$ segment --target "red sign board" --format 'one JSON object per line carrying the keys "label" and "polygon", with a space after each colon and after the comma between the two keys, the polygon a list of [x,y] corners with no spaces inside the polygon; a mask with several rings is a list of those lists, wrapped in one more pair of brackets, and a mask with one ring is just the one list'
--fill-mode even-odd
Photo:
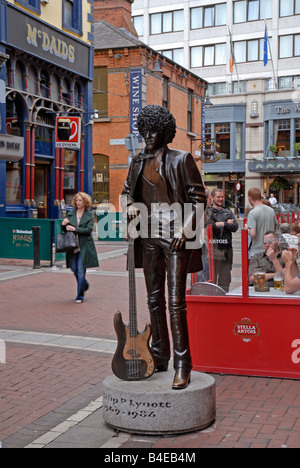
{"label": "red sign board", "polygon": [[56,148],[80,149],[81,137],[81,117],[73,117],[67,116],[61,117],[61,116],[56,118],[56,145],[55,143]]}

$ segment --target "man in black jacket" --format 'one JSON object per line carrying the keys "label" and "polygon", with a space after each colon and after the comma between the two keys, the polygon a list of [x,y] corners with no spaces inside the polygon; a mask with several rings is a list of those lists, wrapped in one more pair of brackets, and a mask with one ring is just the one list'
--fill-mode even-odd
{"label": "man in black jacket", "polygon": [[213,234],[213,238],[208,241],[213,243],[214,267],[215,283],[221,287],[227,292],[229,291],[229,287],[231,280],[231,273],[233,260],[232,237],[232,233],[238,231],[238,223],[230,209],[223,208],[224,198],[223,190],[217,188],[212,191],[212,206],[207,211],[207,224],[212,224]]}
{"label": "man in black jacket", "polygon": [[[188,272],[202,270],[201,249],[191,250],[188,245],[192,230],[196,232],[200,221],[198,207],[201,203],[203,212],[206,205],[206,195],[200,174],[193,157],[190,153],[169,149],[167,144],[172,142],[176,132],[176,123],[172,114],[164,107],[154,105],[145,107],[138,117],[137,121],[138,129],[145,141],[146,149],[133,158],[122,194],[126,199],[126,208],[130,221],[139,215],[140,223],[149,228],[148,235],[136,239],[135,246],[140,245],[140,249],[135,248],[135,262],[137,268],[143,266],[146,283],[152,333],[152,348],[155,358],[157,371],[167,371],[170,355],[170,347],[166,315],[165,290],[165,281],[167,273],[170,321],[173,343],[175,376],[172,385],[172,389],[184,389],[188,384],[192,366],[189,343],[186,303],[186,280]],[[181,209],[171,215],[173,226],[168,233],[165,221],[169,207],[175,204]],[[180,220],[180,210],[183,215],[186,205],[190,205],[189,215]],[[142,211],[146,211],[144,218]],[[153,225],[157,226],[153,232]],[[140,209],[142,205],[146,210]]]}

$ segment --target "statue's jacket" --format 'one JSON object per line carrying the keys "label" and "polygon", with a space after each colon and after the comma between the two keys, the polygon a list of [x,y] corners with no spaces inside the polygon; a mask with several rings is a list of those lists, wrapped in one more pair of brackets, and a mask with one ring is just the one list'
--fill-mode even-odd
{"label": "statue's jacket", "polygon": [[[173,150],[168,148],[163,157],[160,169],[160,173],[165,179],[167,185],[169,198],[172,203],[179,203],[184,213],[185,204],[189,204],[193,208],[190,211],[190,219],[184,217],[183,224],[183,231],[190,240],[191,227],[194,232],[198,229],[201,221],[199,214],[204,212],[206,205],[206,196],[200,172],[193,157],[190,153],[177,150]],[[131,163],[122,194],[122,207],[124,212],[128,206],[136,202],[140,202],[139,186],[138,182],[143,170],[144,163],[147,156],[143,151],[133,157]],[[189,271],[190,272],[202,271],[202,261],[201,248],[193,248]],[[141,268],[143,264],[141,238],[135,240],[135,262],[136,268]],[[189,245],[194,245],[197,243],[189,242]],[[186,249],[188,244],[186,241]]]}

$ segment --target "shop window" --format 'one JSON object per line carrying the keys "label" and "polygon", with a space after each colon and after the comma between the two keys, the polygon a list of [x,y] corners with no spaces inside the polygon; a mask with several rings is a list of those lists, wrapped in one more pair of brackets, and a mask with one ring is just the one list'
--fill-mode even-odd
{"label": "shop window", "polygon": [[242,158],[242,124],[240,123],[236,123],[235,138],[235,159],[237,160],[241,160]]}
{"label": "shop window", "polygon": [[77,152],[70,150],[64,150],[64,171],[63,190],[65,203],[69,205],[71,204],[74,196],[77,191]]}
{"label": "shop window", "polygon": [[94,109],[98,109],[100,117],[106,117],[108,114],[108,84],[107,67],[95,67],[94,70],[93,94],[93,105]]}
{"label": "shop window", "polygon": [[93,177],[93,205],[96,209],[98,205],[102,203],[109,203],[109,157],[105,155],[99,154],[94,154]]}
{"label": "shop window", "polygon": [[72,31],[76,32],[82,36],[82,0],[63,0],[63,27]]}
{"label": "shop window", "polygon": [[16,162],[7,162],[6,165],[6,203],[11,205],[12,204],[20,204],[22,201],[22,180],[21,161]]}
{"label": "shop window", "polygon": [[221,123],[219,124],[215,124],[216,143],[220,147],[218,148],[220,159],[230,159],[230,123]]}
{"label": "shop window", "polygon": [[36,154],[45,155],[51,155],[52,153],[52,129],[48,129],[50,128],[43,126],[39,125],[36,127],[35,134],[35,152]]}
{"label": "shop window", "polygon": [[274,142],[278,149],[278,156],[280,156],[280,153],[283,152],[290,151],[290,120],[278,120],[274,121]]}
{"label": "shop window", "polygon": [[295,143],[300,143],[300,119],[295,119]]}

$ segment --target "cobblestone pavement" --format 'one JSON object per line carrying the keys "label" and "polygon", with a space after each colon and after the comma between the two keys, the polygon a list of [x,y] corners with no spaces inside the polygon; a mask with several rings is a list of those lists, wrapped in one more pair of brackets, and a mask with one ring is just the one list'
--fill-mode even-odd
{"label": "cobblestone pavement", "polygon": [[[226,447],[287,447],[300,447],[300,381],[294,380],[221,375],[214,375],[217,387],[217,416],[213,425],[201,431],[169,437],[132,435],[118,432],[106,426],[103,421],[102,380],[111,373],[111,360],[116,344],[115,332],[113,328],[113,315],[118,310],[122,312],[124,321],[128,321],[128,285],[126,269],[126,246],[122,243],[98,243],[97,248],[100,260],[100,268],[88,271],[88,279],[91,286],[83,304],[75,304],[75,280],[71,272],[65,269],[61,263],[52,268],[43,263],[41,270],[33,270],[31,261],[0,259],[0,439],[4,448],[31,447],[88,447],[121,448],[193,449],[205,447],[221,448]],[[145,289],[142,272],[138,270],[136,277],[140,329],[148,320]]]}

